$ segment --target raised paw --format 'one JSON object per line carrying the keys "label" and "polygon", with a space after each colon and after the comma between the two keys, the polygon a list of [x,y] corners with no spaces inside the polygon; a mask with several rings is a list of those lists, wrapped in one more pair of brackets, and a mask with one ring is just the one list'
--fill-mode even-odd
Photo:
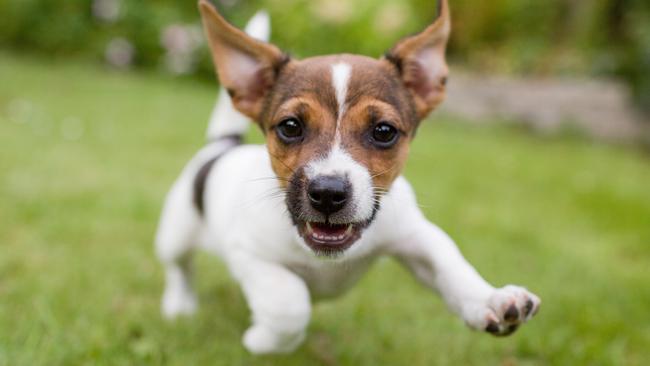
{"label": "raised paw", "polygon": [[520,325],[528,321],[538,312],[541,302],[539,298],[522,287],[511,285],[495,290],[488,300],[488,310],[485,316],[485,325],[484,330],[496,336],[508,336],[517,330]]}
{"label": "raised paw", "polygon": [[507,336],[513,333],[518,329],[520,325],[528,321],[538,312],[541,302],[540,298],[522,287],[509,285],[502,288],[494,290],[485,303],[478,306],[473,306],[469,309],[470,313],[466,318],[467,323],[473,328],[483,330],[496,336]]}

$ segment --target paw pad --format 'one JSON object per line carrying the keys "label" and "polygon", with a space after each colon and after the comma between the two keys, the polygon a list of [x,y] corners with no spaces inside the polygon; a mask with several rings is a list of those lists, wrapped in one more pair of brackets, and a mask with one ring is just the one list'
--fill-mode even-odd
{"label": "paw pad", "polygon": [[519,326],[529,320],[538,312],[541,303],[540,298],[521,287],[511,285],[496,290],[492,295],[488,301],[488,307],[483,330],[496,336],[507,336],[515,332]]}

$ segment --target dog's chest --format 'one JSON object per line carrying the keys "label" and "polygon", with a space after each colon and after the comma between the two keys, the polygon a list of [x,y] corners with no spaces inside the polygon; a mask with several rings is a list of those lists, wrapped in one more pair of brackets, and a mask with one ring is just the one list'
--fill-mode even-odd
{"label": "dog's chest", "polygon": [[317,298],[328,298],[338,296],[347,290],[356,283],[367,270],[374,261],[374,256],[372,256],[339,263],[337,262],[329,262],[321,263],[316,266],[300,263],[287,265],[290,269],[303,278],[310,290],[312,297]]}

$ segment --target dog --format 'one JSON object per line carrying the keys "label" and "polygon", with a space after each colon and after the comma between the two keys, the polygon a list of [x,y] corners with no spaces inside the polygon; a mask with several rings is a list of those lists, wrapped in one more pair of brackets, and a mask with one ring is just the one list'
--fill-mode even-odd
{"label": "dog", "polygon": [[[268,42],[268,17],[260,13],[249,24],[246,33],[229,24],[207,0],[199,0],[199,8],[215,67],[224,90],[213,113],[208,133],[210,142],[187,164],[166,198],[156,238],[156,250],[165,270],[166,283],[161,305],[164,316],[170,318],[195,313],[198,304],[190,282],[192,250],[202,248],[221,257],[235,280],[239,282],[252,315],[252,325],[243,333],[243,345],[253,354],[291,352],[303,342],[310,317],[312,299],[333,298],[351,287],[379,256],[390,255],[406,266],[423,284],[439,293],[451,311],[457,314],[469,327],[501,336],[509,335],[538,312],[540,297],[519,286],[493,287],[466,261],[450,237],[426,219],[418,207],[412,187],[400,174],[419,123],[444,100],[448,70],[444,55],[450,31],[450,14],[447,0],[439,0],[437,19],[421,33],[402,39],[380,59],[348,54],[295,59]],[[241,144],[249,120],[255,121],[265,136],[266,146]]]}

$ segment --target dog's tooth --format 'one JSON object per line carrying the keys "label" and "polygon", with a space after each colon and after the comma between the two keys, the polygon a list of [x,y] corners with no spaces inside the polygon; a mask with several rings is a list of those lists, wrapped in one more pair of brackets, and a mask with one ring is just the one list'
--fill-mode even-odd
{"label": "dog's tooth", "polygon": [[306,222],[306,230],[308,234],[310,234],[314,231],[313,230],[310,223],[308,222]]}
{"label": "dog's tooth", "polygon": [[353,226],[351,223],[346,230],[345,235],[348,235],[352,233]]}

